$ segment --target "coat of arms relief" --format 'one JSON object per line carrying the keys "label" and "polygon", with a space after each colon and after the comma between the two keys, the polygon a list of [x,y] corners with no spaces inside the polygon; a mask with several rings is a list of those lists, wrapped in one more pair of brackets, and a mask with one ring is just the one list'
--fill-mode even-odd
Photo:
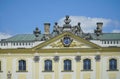
{"label": "coat of arms relief", "polygon": [[79,42],[76,40],[67,35],[65,36],[64,37],[60,39],[55,42],[52,43],[48,46],[51,48],[91,48],[85,44],[81,42]]}

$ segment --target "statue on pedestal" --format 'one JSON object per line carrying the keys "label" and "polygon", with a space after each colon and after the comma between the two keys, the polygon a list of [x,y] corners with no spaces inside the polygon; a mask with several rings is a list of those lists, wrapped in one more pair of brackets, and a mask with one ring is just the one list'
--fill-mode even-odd
{"label": "statue on pedestal", "polygon": [[33,32],[33,34],[34,34],[36,38],[35,39],[37,42],[39,40],[39,36],[41,33],[41,32],[37,26]]}
{"label": "statue on pedestal", "polygon": [[12,75],[10,71],[8,71],[7,75],[7,79],[11,79],[11,75]]}
{"label": "statue on pedestal", "polygon": [[70,17],[67,15],[65,21],[64,19],[65,25],[64,23],[63,28],[71,28],[71,25],[69,23],[72,21],[68,18]]}

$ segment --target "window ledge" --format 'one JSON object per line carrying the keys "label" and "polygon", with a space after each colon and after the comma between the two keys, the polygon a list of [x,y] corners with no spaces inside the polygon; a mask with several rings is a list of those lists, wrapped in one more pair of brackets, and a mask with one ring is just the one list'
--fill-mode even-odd
{"label": "window ledge", "polygon": [[44,72],[55,72],[51,70],[43,70],[45,71],[41,71]]}
{"label": "window ledge", "polygon": [[18,72],[29,72],[25,70],[18,70],[20,71],[15,71]]}
{"label": "window ledge", "polygon": [[115,70],[106,70],[109,71],[120,71],[117,69],[113,69]]}
{"label": "window ledge", "polygon": [[83,71],[94,71],[91,69],[83,69],[85,70],[80,70]]}
{"label": "window ledge", "polygon": [[75,72],[72,70],[62,70],[64,71],[60,71],[63,72]]}

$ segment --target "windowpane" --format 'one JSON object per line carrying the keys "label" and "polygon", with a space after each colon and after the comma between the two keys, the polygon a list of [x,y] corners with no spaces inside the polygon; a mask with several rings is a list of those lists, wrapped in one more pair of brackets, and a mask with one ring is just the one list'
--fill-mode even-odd
{"label": "windowpane", "polygon": [[65,60],[64,61],[64,70],[70,71],[71,69],[71,60],[67,60],[69,59]]}
{"label": "windowpane", "polygon": [[26,70],[26,61],[24,60],[20,60],[19,63],[19,70]]}
{"label": "windowpane", "polygon": [[83,69],[86,70],[90,70],[91,68],[91,60],[89,59],[84,59],[83,64],[84,64]]}
{"label": "windowpane", "polygon": [[112,70],[116,70],[117,68],[117,60],[115,59],[110,59],[109,64],[109,69]]}
{"label": "windowpane", "polygon": [[52,71],[52,61],[50,60],[45,60],[45,71]]}

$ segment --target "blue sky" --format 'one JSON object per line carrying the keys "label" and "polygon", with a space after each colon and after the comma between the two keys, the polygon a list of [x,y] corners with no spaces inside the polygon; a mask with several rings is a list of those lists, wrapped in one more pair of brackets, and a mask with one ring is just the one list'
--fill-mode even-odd
{"label": "blue sky", "polygon": [[[53,26],[56,21],[60,24],[63,19],[64,15],[68,15],[72,16],[71,19],[71,21],[73,17],[73,20],[79,20],[81,23],[84,22],[82,28],[83,27],[85,29],[84,25],[88,26],[86,28],[91,27],[94,31],[92,25],[95,26],[93,22],[100,21],[106,22],[103,31],[106,32],[120,32],[120,0],[0,0],[0,33],[4,35],[9,34],[7,35],[12,35],[28,33],[32,33],[35,28],[35,27],[39,27],[43,34],[44,32],[44,23],[46,22],[50,22],[51,24],[51,32]],[[89,23],[92,22],[93,24]],[[97,20],[95,21],[92,20]]]}

